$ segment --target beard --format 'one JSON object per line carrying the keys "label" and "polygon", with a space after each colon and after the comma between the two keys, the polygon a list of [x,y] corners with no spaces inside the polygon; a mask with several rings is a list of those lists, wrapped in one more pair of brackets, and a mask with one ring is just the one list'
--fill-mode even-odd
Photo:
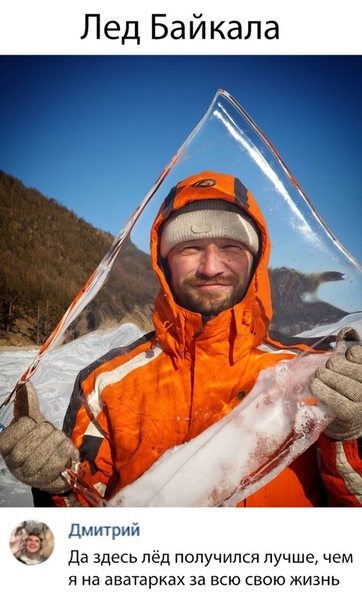
{"label": "beard", "polygon": [[[173,293],[177,303],[188,310],[199,313],[206,316],[216,316],[222,311],[230,308],[242,300],[246,292],[249,282],[242,283],[238,277],[234,276],[211,278],[200,276],[186,279],[176,289]],[[198,286],[207,285],[217,285],[221,285],[230,286],[220,291],[204,291]]]}

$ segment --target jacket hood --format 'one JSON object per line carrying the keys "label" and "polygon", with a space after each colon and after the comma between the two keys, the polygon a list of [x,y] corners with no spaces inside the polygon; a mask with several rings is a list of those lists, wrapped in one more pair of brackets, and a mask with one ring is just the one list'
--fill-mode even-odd
{"label": "jacket hood", "polygon": [[[160,290],[156,298],[153,320],[160,345],[164,349],[182,358],[186,351],[192,338],[219,339],[227,344],[232,362],[234,362],[249,350],[262,343],[266,335],[272,314],[271,297],[268,273],[268,266],[270,251],[270,242],[264,218],[256,201],[240,180],[230,175],[207,171],[191,176],[179,182],[169,193],[162,204],[151,230],[151,257],[153,266],[160,283]],[[199,314],[180,307],[175,301],[166,278],[159,252],[160,233],[163,225],[172,212],[185,207],[188,203],[211,199],[225,201],[237,206],[253,220],[259,232],[259,252],[254,264],[254,271],[247,291],[242,301],[205,322],[204,318]]]}

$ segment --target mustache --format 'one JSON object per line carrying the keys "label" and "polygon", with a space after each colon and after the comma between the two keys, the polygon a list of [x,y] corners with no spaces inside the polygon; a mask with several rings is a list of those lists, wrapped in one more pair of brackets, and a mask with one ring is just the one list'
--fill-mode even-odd
{"label": "mustache", "polygon": [[210,285],[235,285],[238,281],[237,277],[229,276],[209,277],[202,275],[197,276],[199,277],[191,277],[184,282],[185,285],[195,286]]}

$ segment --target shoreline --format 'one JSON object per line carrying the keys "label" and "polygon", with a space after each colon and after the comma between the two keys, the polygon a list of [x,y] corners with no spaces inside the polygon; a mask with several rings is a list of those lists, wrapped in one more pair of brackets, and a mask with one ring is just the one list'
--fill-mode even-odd
{"label": "shoreline", "polygon": [[0,353],[3,352],[12,352],[19,351],[17,352],[24,351],[34,351],[36,354],[40,348],[40,347],[34,344],[33,346],[31,345],[17,345],[13,344],[15,345],[0,345]]}

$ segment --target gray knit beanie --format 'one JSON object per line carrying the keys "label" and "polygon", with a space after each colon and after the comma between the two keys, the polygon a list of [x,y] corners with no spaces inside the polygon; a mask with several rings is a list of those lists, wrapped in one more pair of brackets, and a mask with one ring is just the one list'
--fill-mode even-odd
{"label": "gray knit beanie", "polygon": [[223,200],[212,199],[196,201],[187,204],[182,208],[172,213],[163,225],[160,238],[160,254],[162,259],[166,258],[170,250],[175,246],[181,243],[203,239],[225,238],[235,240],[246,245],[253,255],[257,255],[259,248],[259,240],[257,228],[252,219],[233,204]]}

